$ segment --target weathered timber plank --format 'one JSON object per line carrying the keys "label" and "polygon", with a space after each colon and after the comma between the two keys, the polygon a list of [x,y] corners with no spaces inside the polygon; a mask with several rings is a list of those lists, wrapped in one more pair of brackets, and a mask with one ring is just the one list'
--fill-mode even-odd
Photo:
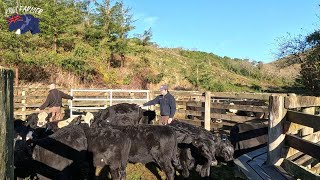
{"label": "weathered timber plank", "polygon": [[[282,149],[284,150],[284,157],[288,159],[293,161],[295,159],[299,156],[303,155],[303,153],[296,149],[291,147],[286,148]],[[303,137],[302,139],[313,142],[314,143],[318,143],[320,140],[320,131],[316,132],[307,136]]]}
{"label": "weathered timber plank", "polygon": [[311,156],[304,154],[306,155],[304,155],[293,162],[295,162],[295,163],[300,165],[302,166],[306,166],[310,164],[314,161],[314,158]]}
{"label": "weathered timber plank", "polygon": [[248,164],[246,163],[251,160],[249,159],[247,160],[242,157],[240,157],[236,159],[235,158],[234,162],[236,165],[238,170],[245,174],[245,177],[246,175],[247,179],[252,180],[263,180],[263,179],[259,174],[255,173],[255,170]]}
{"label": "weathered timber plank", "polygon": [[[180,91],[170,90],[170,93],[175,96],[188,96],[186,97],[195,96],[202,96],[202,92],[196,91]],[[161,95],[160,94],[160,92],[158,91],[151,91],[149,92],[153,92],[155,96]]]}
{"label": "weathered timber plank", "polygon": [[212,96],[213,97],[231,98],[244,99],[252,99],[267,100],[270,98],[268,97],[272,94],[266,93],[234,93],[230,92],[232,93],[218,92],[214,92]]}
{"label": "weathered timber plank", "polygon": [[223,104],[215,103],[211,103],[211,108],[218,109],[234,109],[244,111],[257,112],[261,112],[268,113],[268,106],[261,106],[245,105],[235,105]]}
{"label": "weathered timber plank", "polygon": [[254,179],[252,180],[259,179],[266,179],[262,177],[261,176],[260,174],[256,172],[256,168],[251,166],[250,166],[249,162],[252,161],[253,161],[254,158],[264,154],[266,153],[267,149],[268,148],[265,147],[261,148],[243,155],[234,160],[234,162],[239,170],[245,174],[248,179]]}
{"label": "weathered timber plank", "polygon": [[189,101],[191,102],[187,102],[186,105],[186,106],[197,107],[204,107],[204,102],[196,101]]}
{"label": "weathered timber plank", "polygon": [[45,95],[33,95],[35,96],[31,95],[27,95],[25,96],[15,96],[14,99],[44,99],[44,101],[47,96]]}
{"label": "weathered timber plank", "polygon": [[6,69],[2,67],[0,69],[0,127],[0,179],[14,179],[14,161],[13,157],[14,153],[13,154],[14,147],[13,149],[14,144],[13,139],[14,136],[13,131],[14,127],[12,122],[13,118],[13,95],[14,91],[13,90],[14,72],[10,69]]}
{"label": "weathered timber plank", "polygon": [[285,140],[285,141],[287,145],[296,149],[317,159],[320,159],[320,145],[306,140],[296,136],[290,135],[286,135]]}
{"label": "weathered timber plank", "polygon": [[315,130],[319,130],[320,128],[320,116],[317,116],[303,113],[294,111],[288,110],[287,115],[287,119],[288,121],[296,123],[302,125],[314,128]]}
{"label": "weathered timber plank", "polygon": [[294,161],[298,158],[304,155],[305,154],[299,151],[296,151],[298,152],[286,158],[287,159],[291,161]]}
{"label": "weathered timber plank", "polygon": [[255,171],[251,173],[255,173],[257,174],[264,180],[273,179],[260,167],[262,166],[259,166],[254,160],[252,161],[248,161],[247,164]]}
{"label": "weathered timber plank", "polygon": [[[211,118],[227,120],[236,122],[240,123],[241,122],[245,122],[247,121],[256,119],[256,117],[239,116],[230,114],[225,114],[211,113],[210,116]],[[176,110],[179,112],[184,112],[188,115],[198,116],[200,117],[202,116],[201,112],[188,110]]]}
{"label": "weathered timber plank", "polygon": [[239,116],[235,115],[223,114],[211,113],[210,117],[212,118],[221,119],[233,121],[241,123],[239,122],[244,122],[255,119],[257,118],[255,117]]}
{"label": "weathered timber plank", "polygon": [[[314,129],[309,127],[303,127],[305,128],[301,129],[299,133],[300,133],[302,137],[305,136],[306,136],[313,133],[314,131]],[[302,112],[306,114],[314,115],[315,113],[315,107],[308,107],[306,108],[302,108]]]}
{"label": "weathered timber plank", "polygon": [[211,104],[211,92],[207,91],[206,93],[205,91],[205,112],[204,116],[205,126],[204,126],[206,130],[210,130],[211,129],[210,125],[211,127],[211,116],[210,118],[211,106],[210,108]]}
{"label": "weathered timber plank", "polygon": [[320,178],[320,176],[316,174],[315,174],[311,171],[306,168],[295,163],[289,160],[285,159],[284,160],[281,166],[288,172],[293,175],[294,175],[295,178],[310,180],[319,180]]}
{"label": "weathered timber plank", "polygon": [[272,179],[279,180],[287,180],[286,176],[285,176],[276,169],[275,166],[271,166],[263,165],[262,164],[261,169],[264,170],[262,171],[268,175],[267,177],[269,177],[264,179],[268,180],[274,180]]}
{"label": "weathered timber plank", "polygon": [[291,95],[285,98],[285,108],[290,109],[300,107],[305,107],[320,106],[320,97],[308,96],[299,96]]}
{"label": "weathered timber plank", "polygon": [[[233,105],[218,103],[211,103],[211,110],[216,109],[234,109],[242,111],[259,112],[269,113],[268,112],[268,106],[262,106],[244,105]],[[199,111],[204,112],[204,107],[199,103],[193,102],[191,103],[187,103],[187,107],[189,107],[195,110]]]}
{"label": "weathered timber plank", "polygon": [[299,130],[304,128],[305,126],[295,123],[287,121],[285,121],[283,125],[283,133],[288,134],[294,133],[295,132]]}
{"label": "weathered timber plank", "polygon": [[284,96],[270,96],[269,103],[269,113],[268,134],[268,154],[267,165],[280,165],[283,159],[282,156],[282,150],[284,146],[284,142],[285,134],[283,134],[283,123],[285,120],[286,115],[287,111],[284,107]]}
{"label": "weathered timber plank", "polygon": [[318,163],[310,169],[310,171],[316,174],[320,174],[320,163]]}
{"label": "weathered timber plank", "polygon": [[296,180],[294,177],[285,170],[284,171],[283,167],[279,166],[273,166],[273,168],[277,170],[286,180]]}
{"label": "weathered timber plank", "polygon": [[310,141],[314,143],[318,143],[320,140],[320,131],[316,131],[318,132],[315,132],[302,138],[303,139],[308,140],[306,141]]}

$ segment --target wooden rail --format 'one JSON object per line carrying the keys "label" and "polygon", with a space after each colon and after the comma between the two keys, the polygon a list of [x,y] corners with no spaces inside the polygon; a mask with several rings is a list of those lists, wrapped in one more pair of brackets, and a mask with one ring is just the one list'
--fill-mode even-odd
{"label": "wooden rail", "polygon": [[[263,100],[241,99],[233,99],[235,98],[227,99],[224,95],[224,98],[221,102],[221,99],[214,99],[214,96],[210,95],[211,98],[206,101],[210,102],[210,111],[208,111],[208,115],[209,121],[218,122],[222,125],[214,127],[226,127],[235,125],[237,123],[241,123],[249,121],[256,121],[262,122],[266,120],[262,118],[267,118],[269,112],[268,108],[268,104]],[[185,115],[192,117],[196,119],[204,120],[207,112],[205,110],[205,102],[194,101],[190,101],[186,103],[186,110],[183,110]],[[242,111],[255,113],[259,113],[260,116],[264,115],[264,117],[256,117],[259,115],[252,117],[246,116],[242,116],[232,113],[228,112],[230,108],[238,111]],[[247,94],[245,97],[249,97]],[[234,104],[228,104],[232,102]]]}
{"label": "wooden rail", "polygon": [[[320,167],[319,163],[320,159],[320,116],[315,115],[315,108],[320,106],[320,97],[302,96],[298,96],[291,94],[288,96],[281,96],[275,95],[270,97],[270,116],[269,120],[268,145],[268,159],[267,163],[270,165],[277,165],[282,167],[296,178],[305,179],[320,179],[319,173],[320,171]],[[301,109],[301,111],[297,111],[297,109]]]}

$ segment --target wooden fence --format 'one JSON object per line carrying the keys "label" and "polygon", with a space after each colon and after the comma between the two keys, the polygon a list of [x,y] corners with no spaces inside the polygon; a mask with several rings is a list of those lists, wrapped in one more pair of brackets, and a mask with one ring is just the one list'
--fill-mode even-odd
{"label": "wooden fence", "polygon": [[12,123],[13,115],[13,82],[14,74],[12,70],[6,69],[1,68],[0,73],[0,103],[1,101],[0,108],[0,179],[13,179],[14,172],[13,167],[13,121]]}
{"label": "wooden fence", "polygon": [[[176,97],[177,109],[175,117],[181,120],[191,124],[204,127],[209,130],[216,129],[228,129],[236,123],[250,121],[257,119],[256,117],[239,116],[233,113],[228,113],[228,109],[234,109],[240,111],[247,111],[265,114],[265,121],[268,114],[268,98],[270,94],[258,93],[234,93],[206,92],[205,95],[201,92],[197,91],[169,91]],[[15,109],[15,117],[25,119],[27,115],[35,112],[35,109],[41,105],[47,96],[48,88],[39,88],[17,87],[15,89],[14,107]],[[91,92],[78,92],[74,95],[75,99],[72,103],[73,106],[83,107],[83,111],[94,111],[95,107],[102,108],[110,106],[110,101],[97,101],[93,100],[79,101],[76,99],[106,98],[111,95],[104,92],[93,91]],[[118,101],[115,103],[128,102],[134,103],[130,99],[146,97],[144,93],[138,92],[118,92],[112,94],[113,98],[122,98],[126,101]],[[159,95],[159,91],[150,91],[149,95],[149,99],[152,99]],[[69,105],[65,99],[63,102],[63,108],[67,109]],[[158,116],[159,114],[159,105],[150,108],[156,110]],[[69,94],[70,89],[59,89]],[[84,107],[91,107],[91,110],[84,110]]]}
{"label": "wooden fence", "polygon": [[[215,128],[222,128],[229,127],[241,122],[263,122],[268,124],[268,153],[267,164],[272,165],[281,166],[291,174],[303,179],[315,179],[319,178],[320,166],[319,162],[320,156],[320,116],[314,115],[315,108],[320,106],[320,97],[299,96],[283,94],[243,93],[231,93],[209,92],[204,93],[196,91],[169,91],[176,97],[177,109],[176,118],[181,120],[198,126],[202,126],[208,130]],[[45,100],[48,89],[15,88],[15,115],[21,114],[25,116],[29,113],[34,111]],[[259,120],[255,117],[239,116],[227,110],[232,109],[242,111],[260,113],[265,114],[264,118]],[[120,93],[114,96],[127,99],[139,97],[142,95],[127,93]],[[107,102],[94,102],[86,101],[79,104],[85,106],[91,105],[105,107]],[[77,95],[77,97],[105,97],[105,94],[84,94],[82,95]],[[160,94],[158,91],[150,91],[149,96],[150,100]],[[154,110],[159,111],[159,106],[154,106]],[[60,89],[67,93],[71,91],[67,89]],[[67,105],[66,100],[63,105]]]}
{"label": "wooden fence", "polygon": [[288,96],[270,96],[270,114],[268,136],[268,157],[267,164],[272,165],[280,166],[282,167],[296,178],[305,179],[320,179],[319,175],[320,171],[320,116],[315,115],[315,108],[320,106],[320,97],[302,96],[297,96],[292,94]]}
{"label": "wooden fence", "polygon": [[[177,112],[175,117],[182,121],[198,126],[204,127],[208,130],[217,129],[225,130],[227,131],[233,126],[237,123],[248,122],[263,122],[267,123],[268,113],[268,99],[271,94],[255,93],[231,93],[209,92],[204,93],[198,92],[189,92],[174,91],[170,92],[176,97],[177,108]],[[234,113],[229,112],[228,113],[229,109],[240,111],[257,113],[264,114],[264,117],[255,117],[241,116]],[[153,96],[159,95],[159,92],[154,92]],[[159,110],[159,107],[156,107],[156,110]]]}

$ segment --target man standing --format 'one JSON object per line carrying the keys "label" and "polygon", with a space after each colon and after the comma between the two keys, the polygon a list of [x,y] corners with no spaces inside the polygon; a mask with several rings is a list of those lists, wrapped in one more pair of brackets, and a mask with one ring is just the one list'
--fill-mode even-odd
{"label": "man standing", "polygon": [[176,104],[174,96],[169,93],[167,85],[163,85],[160,87],[160,91],[161,95],[158,96],[154,99],[141,105],[140,106],[140,107],[153,105],[158,104],[160,104],[160,116],[161,114],[160,124],[165,125],[170,124],[173,119],[174,115],[176,111]]}
{"label": "man standing", "polygon": [[41,110],[42,111],[47,107],[49,107],[49,113],[52,113],[52,115],[49,122],[61,120],[62,118],[61,109],[62,103],[62,99],[73,99],[73,97],[64,93],[64,92],[57,90],[55,84],[50,84],[49,88],[50,90],[45,102],[37,109],[37,111]]}

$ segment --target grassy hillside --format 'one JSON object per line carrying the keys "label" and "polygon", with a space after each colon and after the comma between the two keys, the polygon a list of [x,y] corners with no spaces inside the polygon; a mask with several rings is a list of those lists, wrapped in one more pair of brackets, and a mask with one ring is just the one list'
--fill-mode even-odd
{"label": "grassy hillside", "polygon": [[[222,57],[209,53],[179,49],[159,48],[155,46],[147,46],[145,54],[130,53],[125,56],[125,63],[124,67],[111,67],[99,57],[93,57],[86,55],[86,52],[82,52],[84,57],[80,59],[75,57],[74,53],[68,52],[63,52],[59,54],[51,52],[37,54],[31,53],[22,55],[23,61],[18,64],[19,70],[20,84],[46,84],[53,82],[66,87],[98,87],[113,88],[136,89],[157,89],[160,84],[168,84],[172,89],[191,90],[232,91],[260,92],[274,89],[278,89],[285,86],[289,86],[293,83],[293,79],[297,73],[299,68],[298,64],[283,66],[283,63],[258,64],[247,60],[233,59],[226,57]],[[0,64],[5,66],[9,66],[13,67],[12,64]],[[75,51],[81,51],[81,44]],[[121,60],[116,57],[114,64]],[[138,47],[133,44],[132,47]]]}

